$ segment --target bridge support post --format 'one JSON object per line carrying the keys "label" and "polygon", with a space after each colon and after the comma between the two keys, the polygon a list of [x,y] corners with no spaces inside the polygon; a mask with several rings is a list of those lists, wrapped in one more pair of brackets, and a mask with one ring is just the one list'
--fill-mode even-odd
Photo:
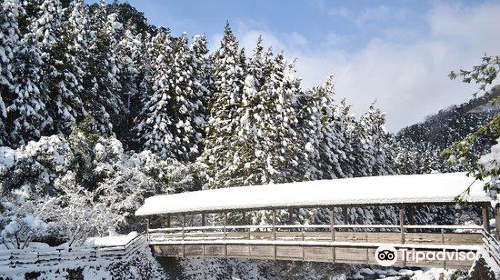
{"label": "bridge support post", "polygon": [[405,238],[404,223],[404,219],[405,217],[404,212],[405,208],[404,204],[402,204],[400,205],[399,214],[400,225],[401,239],[401,244],[404,244],[405,242]]}
{"label": "bridge support post", "polygon": [[185,231],[186,219],[186,215],[184,214],[183,213],[181,217],[182,229],[182,239],[184,242],[185,235]]}
{"label": "bridge support post", "polygon": [[202,213],[201,216],[201,223],[202,227],[205,227],[206,223],[205,219],[206,221],[205,213]]}
{"label": "bridge support post", "polygon": [[[413,205],[408,205],[409,209],[409,223],[410,225],[414,225],[415,224],[415,220],[414,215],[415,215],[414,210],[415,212],[415,206]],[[410,230],[407,231],[410,232]]]}
{"label": "bridge support post", "polygon": [[149,242],[149,234],[150,222],[149,218],[146,218],[146,241]]}
{"label": "bridge support post", "polygon": [[348,225],[349,221],[348,223],[348,210],[346,206],[345,205],[342,209],[343,211],[344,225]]}
{"label": "bridge support post", "polygon": [[272,216],[272,228],[273,236],[273,240],[276,240],[276,209],[273,209]]}
{"label": "bridge support post", "polygon": [[331,236],[331,240],[332,242],[335,241],[335,232],[334,228],[335,222],[335,214],[334,207],[331,207],[330,210],[330,220]]}
{"label": "bridge support post", "polygon": [[227,224],[227,212],[223,212],[223,235],[225,240],[227,237],[227,228],[226,230]]}
{"label": "bridge support post", "polygon": [[[332,207],[330,209],[330,219],[331,237],[331,241],[334,242],[335,240],[335,233],[334,229],[335,221],[335,209],[336,208]],[[332,263],[335,263],[336,261],[336,255],[335,246],[332,246]]]}
{"label": "bridge support post", "polygon": [[489,203],[483,203],[482,206],[482,210],[483,226],[485,231],[489,233],[490,231],[489,213]]}
{"label": "bridge support post", "polygon": [[[273,209],[272,216],[273,223],[272,227],[273,233],[273,240],[276,240],[276,209]],[[277,249],[276,244],[274,244],[273,249],[274,260],[276,261],[277,253]]]}
{"label": "bridge support post", "polygon": [[169,228],[171,227],[171,216],[169,213],[166,218],[166,227]]}
{"label": "bridge support post", "polygon": [[[224,240],[228,239],[227,238],[227,213],[225,210],[223,213],[224,218],[223,216],[223,226],[224,236]],[[227,257],[227,242],[224,246],[224,256]]]}
{"label": "bridge support post", "polygon": [[497,240],[500,240],[500,206],[497,205],[494,209],[495,217],[495,232]]}
{"label": "bridge support post", "polygon": [[[185,232],[186,218],[186,214],[184,214],[186,213],[182,214],[182,241],[186,240],[185,239]],[[182,257],[185,258],[185,245],[183,242],[182,249]]]}

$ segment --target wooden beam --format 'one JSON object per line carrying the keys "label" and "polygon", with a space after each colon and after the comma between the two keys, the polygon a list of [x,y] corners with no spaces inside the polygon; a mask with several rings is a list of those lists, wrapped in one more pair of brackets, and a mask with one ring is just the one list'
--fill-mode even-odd
{"label": "wooden beam", "polygon": [[404,204],[402,204],[400,205],[399,216],[400,224],[401,240],[401,244],[404,244],[405,242],[404,222],[405,214],[404,216],[405,208]]}
{"label": "wooden beam", "polygon": [[415,223],[415,206],[413,205],[408,205],[409,209],[409,221],[410,225],[414,225]]}
{"label": "wooden beam", "polygon": [[330,220],[331,236],[331,240],[334,241],[335,241],[335,233],[334,229],[335,221],[335,208],[333,207],[331,207],[330,212]]}
{"label": "wooden beam", "polygon": [[273,209],[272,216],[272,226],[273,236],[273,240],[276,240],[276,209]]}
{"label": "wooden beam", "polygon": [[[414,225],[415,223],[415,215],[414,217],[415,206],[410,204],[411,205],[407,205],[407,206],[409,209],[409,218],[408,216],[409,223],[410,225]],[[408,232],[414,232],[410,229],[408,229]]]}
{"label": "wooden beam", "polygon": [[147,216],[145,221],[146,223],[146,240],[149,241],[149,233],[150,225],[150,221],[148,217]]}
{"label": "wooden beam", "polygon": [[344,225],[348,225],[349,223],[348,210],[346,206],[344,206],[342,207],[343,211]]}
{"label": "wooden beam", "polygon": [[500,210],[500,206],[497,205],[495,208],[495,231],[497,240],[500,240]]}
{"label": "wooden beam", "polygon": [[490,232],[489,214],[489,208],[490,204],[488,203],[483,203],[482,206],[482,210],[483,226],[485,231]]}
{"label": "wooden beam", "polygon": [[166,218],[166,227],[169,228],[171,227],[171,216],[169,213]]}
{"label": "wooden beam", "polygon": [[[227,239],[227,220],[228,216],[226,211],[223,212],[224,217],[223,219],[224,223],[223,227],[224,233],[224,240]],[[227,257],[227,244],[225,244],[224,247],[224,256]]]}
{"label": "wooden beam", "polygon": [[225,210],[223,213],[223,229],[224,239],[228,238],[227,237],[227,213]]}
{"label": "wooden beam", "polygon": [[182,222],[182,240],[184,240],[185,236],[185,230],[186,218],[186,214],[182,214],[181,218]]}

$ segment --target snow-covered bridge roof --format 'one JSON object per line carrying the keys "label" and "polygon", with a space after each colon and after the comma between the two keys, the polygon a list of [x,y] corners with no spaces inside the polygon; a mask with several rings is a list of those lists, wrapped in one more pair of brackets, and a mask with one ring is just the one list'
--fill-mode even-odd
{"label": "snow-covered bridge roof", "polygon": [[469,186],[472,186],[467,200],[474,203],[489,202],[489,197],[483,190],[484,182],[477,181],[463,173],[449,173],[445,174],[405,175],[366,177],[313,181],[273,185],[238,187],[199,191],[168,195],[160,195],[147,198],[144,205],[136,211],[136,216],[143,216],[161,214],[212,212],[231,210],[328,206],[357,205],[384,205],[426,203],[450,203]]}

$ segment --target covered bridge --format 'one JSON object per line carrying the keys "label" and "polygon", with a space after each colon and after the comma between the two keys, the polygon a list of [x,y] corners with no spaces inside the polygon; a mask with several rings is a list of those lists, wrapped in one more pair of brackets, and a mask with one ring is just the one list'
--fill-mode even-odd
{"label": "covered bridge", "polygon": [[[169,257],[191,257],[200,256],[313,261],[323,262],[376,264],[375,251],[380,245],[389,244],[398,250],[476,252],[483,244],[483,238],[497,242],[489,233],[490,198],[483,190],[484,182],[476,181],[462,173],[385,176],[325,180],[273,185],[226,188],[149,197],[135,215],[145,217],[147,222],[147,237],[155,255]],[[478,210],[482,220],[482,225],[415,225],[414,214],[421,206],[442,205],[454,205],[458,196],[467,201],[466,207]],[[365,207],[369,206],[392,206],[399,217],[397,224],[381,225],[351,224],[348,207]],[[297,209],[329,209],[329,222],[324,224],[298,224],[294,217]],[[395,266],[428,266],[469,267],[472,261],[450,260],[417,263],[402,253]],[[270,222],[265,225],[252,225],[249,213],[266,209]],[[288,216],[284,220],[283,213]],[[339,214],[341,218],[334,219]]]}

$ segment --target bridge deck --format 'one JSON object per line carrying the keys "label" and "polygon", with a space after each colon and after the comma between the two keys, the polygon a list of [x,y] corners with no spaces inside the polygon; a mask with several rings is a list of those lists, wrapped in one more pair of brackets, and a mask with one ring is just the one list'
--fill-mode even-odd
{"label": "bridge deck", "polygon": [[[156,230],[150,233],[148,239],[155,255],[163,257],[216,257],[303,261],[338,263],[376,264],[375,251],[382,244],[392,244],[397,250],[404,249],[417,252],[461,252],[476,252],[483,242],[481,231],[476,231],[482,227],[475,229],[469,228],[464,230],[470,232],[454,232],[449,229],[436,232],[407,232],[403,235],[399,232],[376,232],[372,231],[356,232],[338,231],[334,232],[322,231],[292,231],[280,232],[258,231],[234,232],[210,232],[201,230],[191,231],[186,227],[183,232],[174,232],[170,229]],[[416,262],[415,258],[399,255],[395,266],[416,266],[423,267],[430,266],[435,267],[440,266],[450,268],[469,268],[473,261],[456,259],[443,261],[436,260],[427,262],[423,261]]]}

